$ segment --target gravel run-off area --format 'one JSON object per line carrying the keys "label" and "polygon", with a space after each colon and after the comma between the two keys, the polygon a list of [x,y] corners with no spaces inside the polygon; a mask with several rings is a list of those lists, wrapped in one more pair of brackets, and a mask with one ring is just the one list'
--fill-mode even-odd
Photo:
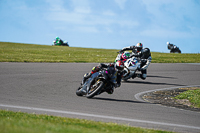
{"label": "gravel run-off area", "polygon": [[174,107],[178,108],[183,109],[194,111],[196,111],[200,112],[200,108],[197,108],[193,107],[193,105],[188,101],[190,100],[184,99],[176,99],[172,98],[175,97],[181,93],[188,90],[199,89],[200,89],[200,88],[196,87],[191,87],[189,88],[179,88],[171,90],[165,90],[150,92],[143,94],[142,98],[146,101],[154,104],[160,104],[166,106]]}

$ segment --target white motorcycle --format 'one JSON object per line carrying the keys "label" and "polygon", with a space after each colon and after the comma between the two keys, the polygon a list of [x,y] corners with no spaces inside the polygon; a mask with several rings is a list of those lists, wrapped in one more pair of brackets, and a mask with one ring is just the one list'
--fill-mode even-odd
{"label": "white motorcycle", "polygon": [[120,60],[124,61],[124,67],[125,65],[124,69],[124,73],[122,79],[123,81],[127,81],[129,79],[133,77],[136,77],[137,74],[136,73],[137,70],[140,69],[141,62],[139,58],[135,57],[134,57],[127,59],[123,58],[123,54],[125,56],[127,54],[131,55],[130,54],[129,52],[125,52],[123,53],[119,53],[116,59],[116,60]]}

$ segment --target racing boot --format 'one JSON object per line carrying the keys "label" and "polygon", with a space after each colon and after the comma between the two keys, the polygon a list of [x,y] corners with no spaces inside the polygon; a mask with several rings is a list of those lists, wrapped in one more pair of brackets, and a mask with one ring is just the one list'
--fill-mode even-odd
{"label": "racing boot", "polygon": [[108,86],[106,89],[105,87],[105,91],[109,94],[113,94],[114,90],[114,86],[112,85]]}
{"label": "racing boot", "polygon": [[136,76],[137,77],[138,74],[134,74],[132,77],[133,80]]}
{"label": "racing boot", "polygon": [[105,91],[109,94],[113,94],[114,90],[114,87],[110,88],[112,89],[108,89]]}
{"label": "racing boot", "polygon": [[142,79],[145,80],[146,78],[146,74],[137,74],[137,77]]}

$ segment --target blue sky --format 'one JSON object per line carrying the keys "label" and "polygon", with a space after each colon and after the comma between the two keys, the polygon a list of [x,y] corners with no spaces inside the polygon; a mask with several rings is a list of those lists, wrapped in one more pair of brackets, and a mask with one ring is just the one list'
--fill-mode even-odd
{"label": "blue sky", "polygon": [[200,52],[200,0],[0,0],[0,17],[1,15],[0,24],[1,25],[0,32],[0,41],[9,42],[13,42],[48,45],[51,45],[53,40],[58,36],[62,39],[68,41],[71,47],[103,48],[108,49],[120,49],[127,46],[134,45],[139,42],[143,43],[144,47],[148,47],[154,52],[164,52],[169,53],[166,42],[172,43],[176,45],[181,49],[183,53],[196,53]]}

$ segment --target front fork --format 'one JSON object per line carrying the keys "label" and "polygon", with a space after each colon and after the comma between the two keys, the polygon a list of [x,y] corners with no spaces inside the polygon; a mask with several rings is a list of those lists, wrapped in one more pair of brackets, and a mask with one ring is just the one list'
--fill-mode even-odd
{"label": "front fork", "polygon": [[126,65],[124,71],[126,71],[126,73],[122,76],[126,76],[130,74],[130,70],[128,69],[127,69]]}
{"label": "front fork", "polygon": [[96,87],[98,83],[100,80],[99,78],[95,83],[96,84],[94,84],[90,86],[91,88]]}

